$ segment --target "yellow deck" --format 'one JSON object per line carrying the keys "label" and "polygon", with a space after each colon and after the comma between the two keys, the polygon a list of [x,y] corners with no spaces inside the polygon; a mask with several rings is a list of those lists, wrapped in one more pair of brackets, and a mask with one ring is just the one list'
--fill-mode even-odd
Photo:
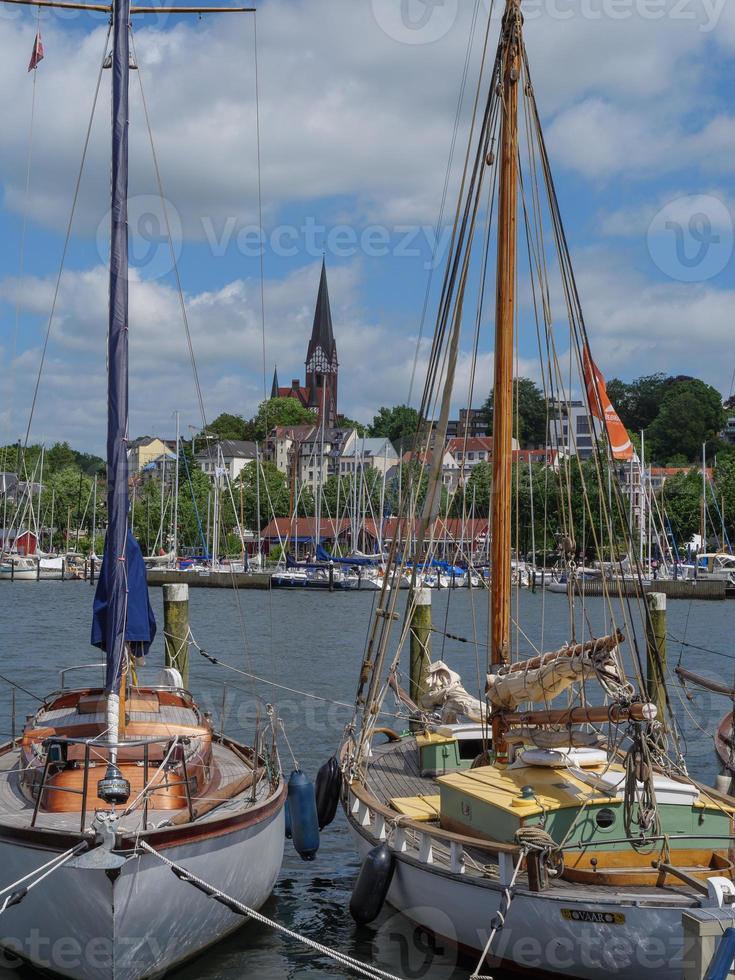
{"label": "yellow deck", "polygon": [[419,822],[425,822],[439,818],[440,810],[440,795],[429,795],[427,796],[401,797],[394,798],[389,801],[391,806],[399,813]]}
{"label": "yellow deck", "polygon": [[[534,766],[508,769],[490,766],[448,774],[437,778],[439,785],[450,787],[467,796],[514,814],[526,817],[541,813],[569,808],[577,808],[583,803],[606,803],[615,802],[616,798],[605,795],[594,797],[594,787],[572,775],[567,769],[549,768]],[[522,789],[527,786],[533,787],[534,798],[526,799],[522,797]],[[609,771],[622,771],[622,767],[612,766]],[[602,772],[602,768],[587,770]]]}

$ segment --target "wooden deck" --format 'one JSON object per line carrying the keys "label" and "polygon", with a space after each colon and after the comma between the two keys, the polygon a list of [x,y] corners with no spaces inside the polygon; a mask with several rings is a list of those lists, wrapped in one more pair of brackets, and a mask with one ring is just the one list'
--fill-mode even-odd
{"label": "wooden deck", "polygon": [[[390,806],[390,800],[397,797],[424,796],[438,795],[439,787],[434,777],[421,777],[418,762],[418,752],[415,737],[406,737],[397,742],[374,745],[365,781],[366,787],[383,806]],[[623,903],[698,906],[701,897],[690,887],[667,883],[663,887],[631,886],[614,890],[614,897]],[[546,893],[550,897],[607,902],[611,901],[613,889],[608,886],[589,884],[583,885],[557,878],[550,880]],[[498,861],[483,847],[465,846],[466,862],[465,875],[488,884],[496,883],[498,878]],[[433,863],[447,872],[450,868],[449,848],[441,845],[437,839],[433,851]],[[528,875],[522,871],[518,878],[518,888],[522,891],[528,889]],[[403,828],[415,828],[417,835],[421,832],[421,824],[404,823]],[[439,820],[429,822],[429,826],[439,827]]]}
{"label": "wooden deck", "polygon": [[[13,750],[0,755],[0,834],[3,826],[16,827],[29,827],[34,808],[20,789],[18,768],[20,761],[20,750]],[[227,789],[252,771],[249,765],[225,745],[213,743],[213,762],[221,777],[213,799],[226,798]],[[242,812],[252,806],[252,791],[249,789],[225,801],[208,813],[197,819],[196,823],[204,823]],[[74,832],[78,832],[80,827],[80,813],[52,813],[40,811],[35,825],[40,829]],[[143,806],[139,806],[120,820],[120,831],[135,832],[143,828]],[[148,814],[148,828],[167,826],[179,811],[159,810],[149,807]],[[271,791],[268,779],[261,779],[256,792],[256,803],[265,800]],[[102,777],[104,770],[100,767],[90,773],[90,782],[96,780],[95,771]],[[91,803],[86,819],[89,825],[94,815],[94,807]],[[203,797],[196,802],[203,802],[209,798]],[[152,765],[151,774],[156,771]]]}

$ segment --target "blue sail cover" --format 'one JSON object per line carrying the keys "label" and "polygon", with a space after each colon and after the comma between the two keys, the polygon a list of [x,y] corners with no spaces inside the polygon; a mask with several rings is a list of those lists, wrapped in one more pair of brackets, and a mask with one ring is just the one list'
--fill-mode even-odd
{"label": "blue sail cover", "polygon": [[316,550],[316,557],[321,561],[331,562],[353,566],[372,566],[382,561],[381,555],[374,558],[368,556],[358,557],[339,557],[331,555],[325,550],[321,544],[318,544]]}
{"label": "blue sail cover", "polygon": [[[128,599],[129,571],[137,578],[135,569],[127,569],[129,503],[127,445],[128,429],[128,142],[129,36],[130,0],[115,0],[113,7],[112,81],[112,178],[108,345],[107,480],[107,506],[108,526],[105,545],[104,574],[100,576],[98,591],[103,598],[105,611],[100,623],[103,632],[98,643],[106,652],[107,666],[105,687],[108,694],[118,694],[125,658],[126,625],[129,621]],[[97,599],[95,599],[95,624],[97,620]]]}
{"label": "blue sail cover", "polygon": [[[130,530],[127,536],[126,556],[123,570],[127,578],[127,615],[125,623],[124,640],[132,646],[134,655],[139,657],[146,654],[156,635],[156,621],[149,599],[146,577],[146,568],[140,548]],[[110,596],[111,580],[107,546],[105,550],[94,598],[91,644],[104,651],[108,650],[108,636],[112,624]],[[112,564],[123,566],[119,561]],[[110,669],[108,657],[108,679]]]}

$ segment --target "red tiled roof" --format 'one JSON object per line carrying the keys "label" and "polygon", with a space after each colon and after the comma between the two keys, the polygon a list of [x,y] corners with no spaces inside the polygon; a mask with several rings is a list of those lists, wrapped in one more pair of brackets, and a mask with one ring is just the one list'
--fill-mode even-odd
{"label": "red tiled roof", "polygon": [[[314,537],[316,533],[316,517],[300,517],[293,519],[289,517],[280,517],[271,520],[261,533],[264,538],[277,539],[285,539],[291,536],[302,538]],[[350,529],[352,523],[346,519],[338,520],[322,518],[320,526],[321,537],[332,538]]]}
{"label": "red tiled roof", "polygon": [[447,450],[452,453],[465,451],[470,452],[484,451],[491,454],[493,450],[493,437],[485,436],[487,437],[468,437],[465,441],[464,437],[456,437],[449,440],[447,446]]}

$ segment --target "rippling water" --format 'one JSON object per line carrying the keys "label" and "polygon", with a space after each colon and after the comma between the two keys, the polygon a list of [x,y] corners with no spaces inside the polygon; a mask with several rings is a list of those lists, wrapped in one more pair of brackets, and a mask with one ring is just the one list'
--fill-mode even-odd
{"label": "rippling water", "polygon": [[[298,691],[312,692],[349,705],[353,699],[375,594],[310,592],[234,592],[216,589],[190,590],[190,623],[198,644],[230,664]],[[356,929],[347,907],[357,864],[342,814],[324,833],[316,861],[303,864],[287,841],[283,871],[264,913],[304,934],[409,979],[457,980],[468,977],[450,950],[434,949],[389,908],[369,927]],[[0,583],[0,672],[40,696],[57,687],[60,668],[98,659],[89,645],[92,591],[88,585],[73,582]],[[327,704],[245,679],[211,664],[192,652],[191,686],[200,703],[220,719],[224,707],[227,733],[252,740],[259,697],[277,704],[299,764],[311,775],[337,749],[350,709],[338,703]],[[267,980],[294,976],[304,980],[345,976],[345,969],[271,932],[249,925],[175,975],[182,980],[251,977]],[[669,602],[668,629],[673,636],[728,656],[720,657],[669,641],[669,666],[675,666],[681,653],[688,667],[722,681],[732,680],[735,667],[732,639],[734,606],[727,602],[678,602]],[[433,636],[433,653],[460,671],[469,690],[475,687],[486,658],[487,594],[460,590],[433,594],[433,622],[441,630],[479,641],[476,645]],[[672,698],[684,729],[686,758],[692,774],[711,784],[717,771],[710,734],[728,707],[727,702],[701,692],[689,703],[676,681],[671,683]],[[535,642],[544,632],[544,649],[553,649],[570,637],[571,622],[564,596],[521,593],[519,621]],[[598,634],[606,625],[602,600],[589,600],[577,609],[577,630],[587,620]],[[10,735],[10,687],[0,680],[0,733]],[[19,726],[35,702],[18,691],[16,708]],[[161,590],[151,590],[159,627],[163,619]],[[285,742],[282,746],[283,768],[290,770],[292,762]],[[162,658],[162,641],[158,639],[151,659]]]}

